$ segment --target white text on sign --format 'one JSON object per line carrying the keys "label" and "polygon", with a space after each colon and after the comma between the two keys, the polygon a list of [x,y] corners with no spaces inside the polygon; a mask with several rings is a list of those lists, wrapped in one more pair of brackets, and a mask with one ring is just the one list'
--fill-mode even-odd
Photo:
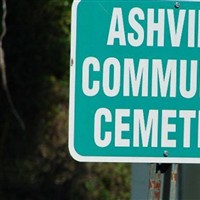
{"label": "white text on sign", "polygon": [[[128,19],[124,20],[122,8],[114,8],[113,11],[110,26],[107,43],[107,45],[111,45],[118,44],[123,46],[130,45],[136,47],[143,45],[164,47],[167,40],[171,41],[171,47],[180,47],[181,42],[188,47],[200,47],[200,11],[190,10],[187,11],[183,9],[178,10],[178,15],[177,14],[175,18],[175,13],[177,10],[171,9],[147,9],[146,14],[141,8],[132,8],[129,13]],[[129,23],[131,28],[132,28],[132,32],[127,33],[124,27],[124,23]],[[187,34],[187,39],[182,41],[183,33],[184,28],[188,30],[185,31]],[[168,38],[165,34],[165,27],[167,27],[165,23],[168,23],[169,33]],[[159,13],[157,19],[155,17],[155,12]],[[145,22],[145,27],[141,25],[141,22]],[[157,42],[154,38],[157,33]],[[195,34],[195,30],[199,30],[197,34]],[[194,20],[198,20],[199,23],[194,23],[197,22]],[[194,24],[198,24],[197,28]]]}
{"label": "white text on sign", "polygon": [[[191,99],[200,97],[199,62],[197,58],[192,59],[171,57],[166,59],[156,57],[150,59],[142,57],[137,59],[125,56],[120,58],[109,56],[102,60],[93,55],[88,55],[82,62],[82,93],[90,98],[100,94],[106,97],[110,98],[119,96],[135,98],[169,98],[172,100],[176,98]],[[130,109],[120,108],[110,109],[106,107],[96,109],[93,116],[94,122],[94,141],[97,146],[103,148],[113,145],[116,147],[153,147],[174,148],[178,147],[191,148],[191,139],[196,141],[195,147],[200,148],[200,110],[167,108],[142,110],[138,108]],[[131,48],[138,49],[142,46],[152,49],[151,47],[156,47],[163,48],[167,46],[171,48],[175,48],[183,46],[190,49],[200,47],[200,11],[179,9],[154,9],[150,8],[143,11],[140,7],[131,8],[127,15],[124,17],[123,8],[113,8],[105,41],[105,45],[109,46],[131,46]],[[192,135],[193,130],[193,126],[197,127],[196,133]],[[110,123],[114,124],[114,127],[108,128]],[[177,138],[182,138],[182,141],[178,143]],[[125,24],[128,24],[128,30]]]}

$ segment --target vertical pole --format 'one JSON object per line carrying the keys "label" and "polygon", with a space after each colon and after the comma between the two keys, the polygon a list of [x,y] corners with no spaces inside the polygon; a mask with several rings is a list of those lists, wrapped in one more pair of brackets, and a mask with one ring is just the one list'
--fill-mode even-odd
{"label": "vertical pole", "polygon": [[170,200],[176,200],[177,198],[177,184],[178,168],[178,164],[172,164],[171,174],[170,187]]}
{"label": "vertical pole", "polygon": [[[151,200],[162,200],[165,195],[164,192],[165,174],[164,174],[167,170],[169,167],[169,165],[163,164],[151,164],[150,169],[149,189],[149,194],[148,199]],[[171,181],[168,181],[168,185],[169,183]]]}
{"label": "vertical pole", "polygon": [[[169,200],[174,200],[178,199],[178,169],[178,164],[166,164],[150,164],[149,175],[149,186],[148,195],[147,194],[145,185],[144,181],[147,180],[147,176],[142,175],[142,171],[143,172],[147,171],[147,167],[146,170],[141,166],[146,166],[143,164],[139,166],[137,163],[137,166],[134,170],[132,166],[132,172],[135,173],[135,178],[132,177],[132,200],[139,199],[146,199],[147,195],[149,200],[161,200],[164,198],[171,199]],[[164,188],[164,184],[165,185],[168,189]],[[169,170],[167,169],[171,169],[171,173]],[[134,188],[134,193],[133,191]]]}
{"label": "vertical pole", "polygon": [[148,199],[151,200],[160,200],[162,199],[163,187],[163,175],[162,175],[160,170],[157,171],[157,164],[151,164],[150,167],[150,173],[149,186],[149,190]]}
{"label": "vertical pole", "polygon": [[154,199],[154,195],[155,181],[156,166],[156,164],[150,164],[150,169],[149,173],[150,171],[149,180],[149,191],[148,198],[149,200],[153,200]]}
{"label": "vertical pole", "polygon": [[164,175],[165,174],[161,173],[161,180],[160,178],[161,182],[161,186],[159,187],[161,187],[160,192],[160,200],[165,199],[163,198],[164,188]]}
{"label": "vertical pole", "polygon": [[147,199],[148,197],[148,189],[149,171],[149,164],[137,163],[133,164],[132,164],[131,168],[132,172],[131,189],[131,200],[138,200]]}
{"label": "vertical pole", "polygon": [[154,196],[154,200],[161,200],[162,198],[161,193],[162,195],[162,176],[161,171],[157,171],[155,175],[155,181]]}

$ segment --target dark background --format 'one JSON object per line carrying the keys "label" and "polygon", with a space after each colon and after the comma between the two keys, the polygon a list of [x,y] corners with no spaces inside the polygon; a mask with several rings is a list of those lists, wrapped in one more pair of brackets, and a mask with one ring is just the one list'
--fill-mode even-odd
{"label": "dark background", "polygon": [[7,0],[7,14],[6,21],[7,31],[3,41],[3,48],[5,52],[5,57],[8,86],[13,103],[17,111],[26,126],[24,131],[13,113],[2,84],[2,71],[0,75],[0,162],[0,200],[45,200],[58,199],[77,200],[81,199],[86,200],[126,200],[130,199],[130,167],[128,164],[100,163],[79,163],[73,160],[69,154],[67,146],[68,114],[68,108],[70,37],[71,0]]}

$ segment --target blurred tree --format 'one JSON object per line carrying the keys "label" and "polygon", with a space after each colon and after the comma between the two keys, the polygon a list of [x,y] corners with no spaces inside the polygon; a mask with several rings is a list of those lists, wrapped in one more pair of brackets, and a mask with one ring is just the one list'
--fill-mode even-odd
{"label": "blurred tree", "polygon": [[10,108],[4,92],[1,85],[0,96],[0,108],[1,112],[0,125],[0,199],[11,199],[16,200],[31,199],[35,200],[46,199],[58,199],[77,200],[81,199],[96,200],[129,199],[130,170],[129,165],[121,164],[98,164],[78,163],[72,160],[68,152],[67,146],[68,108],[68,92],[70,41],[70,32],[71,0],[7,0],[8,13],[7,18],[7,33],[3,42],[3,47],[5,51],[6,65],[8,84],[13,101],[26,126],[25,131],[22,130],[12,112]]}

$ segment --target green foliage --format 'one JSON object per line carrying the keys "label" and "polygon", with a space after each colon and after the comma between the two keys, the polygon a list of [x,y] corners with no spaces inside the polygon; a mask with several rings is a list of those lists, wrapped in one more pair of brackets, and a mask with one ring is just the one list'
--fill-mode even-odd
{"label": "green foliage", "polygon": [[0,199],[17,200],[29,199],[38,200],[60,199],[75,200],[105,200],[130,199],[130,169],[129,165],[123,164],[78,163],[72,160],[67,149],[68,109],[69,65],[70,43],[70,32],[71,0],[7,0],[8,11],[7,22],[7,33],[3,43],[6,57],[8,85],[12,96],[13,101],[20,115],[25,122],[26,130],[22,130],[12,113],[3,90],[0,91],[0,108],[1,112],[0,127]]}

